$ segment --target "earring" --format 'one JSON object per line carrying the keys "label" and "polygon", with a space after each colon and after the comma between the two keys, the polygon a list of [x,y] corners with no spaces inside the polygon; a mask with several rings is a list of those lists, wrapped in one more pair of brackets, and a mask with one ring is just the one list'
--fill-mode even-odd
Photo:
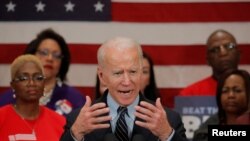
{"label": "earring", "polygon": [[43,94],[44,98],[46,95],[45,93],[46,89],[46,88],[44,88]]}
{"label": "earring", "polygon": [[12,89],[13,95],[12,96],[15,100],[16,96],[15,93],[15,89]]}

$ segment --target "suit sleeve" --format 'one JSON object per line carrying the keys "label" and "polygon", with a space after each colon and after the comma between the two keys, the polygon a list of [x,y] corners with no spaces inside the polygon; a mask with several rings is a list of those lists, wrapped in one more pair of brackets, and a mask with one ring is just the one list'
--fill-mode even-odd
{"label": "suit sleeve", "polygon": [[176,112],[172,110],[168,109],[166,109],[167,116],[170,124],[175,131],[175,132],[171,141],[188,141],[188,140],[185,133],[186,131],[186,130],[183,123],[181,119],[181,116]]}
{"label": "suit sleeve", "polygon": [[78,116],[78,115],[80,111],[80,109],[76,109],[78,110],[74,111],[66,117],[66,125],[64,127],[64,132],[61,137],[60,140],[61,141],[75,141],[72,136],[70,130],[71,127],[75,121],[77,116]]}

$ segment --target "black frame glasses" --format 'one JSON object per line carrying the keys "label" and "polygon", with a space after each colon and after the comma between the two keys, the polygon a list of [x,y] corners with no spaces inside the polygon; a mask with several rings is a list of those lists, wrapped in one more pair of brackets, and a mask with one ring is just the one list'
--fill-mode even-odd
{"label": "black frame glasses", "polygon": [[40,83],[44,81],[45,80],[45,76],[44,76],[41,74],[36,74],[32,76],[26,75],[22,75],[18,76],[11,81],[14,82],[19,82],[27,84],[32,80],[34,83]]}

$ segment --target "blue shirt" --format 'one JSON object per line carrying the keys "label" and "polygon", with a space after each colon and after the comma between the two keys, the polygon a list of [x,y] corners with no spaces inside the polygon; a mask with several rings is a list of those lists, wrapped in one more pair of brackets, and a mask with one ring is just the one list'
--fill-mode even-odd
{"label": "blue shirt", "polygon": [[[135,114],[135,108],[134,108],[137,104],[138,106],[139,100],[139,94],[134,101],[133,103],[128,106],[127,105],[128,114],[125,114],[125,117],[126,123],[128,127],[128,134],[130,138],[131,138],[134,125],[135,117],[134,112]],[[115,132],[116,124],[117,121],[120,115],[117,112],[117,110],[120,106],[112,97],[109,93],[107,96],[107,100],[108,106],[110,109],[110,116],[112,117],[111,122],[111,126],[113,134]]]}

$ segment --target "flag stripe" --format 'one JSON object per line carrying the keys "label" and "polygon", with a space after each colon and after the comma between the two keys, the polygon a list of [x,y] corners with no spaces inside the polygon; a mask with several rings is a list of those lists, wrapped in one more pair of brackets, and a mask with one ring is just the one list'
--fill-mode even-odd
{"label": "flag stripe", "polygon": [[[155,71],[156,81],[158,87],[161,88],[181,88],[186,86],[200,79],[211,75],[211,69],[209,66],[205,65],[167,65],[163,66],[155,65],[154,67]],[[95,86],[97,66],[96,64],[72,64],[69,71],[67,76],[69,84],[75,86],[88,86],[90,87]],[[0,86],[9,86],[10,78],[10,68],[9,64],[5,64],[0,65],[0,74],[4,74],[4,77],[2,77],[0,82]],[[240,68],[247,69],[250,73],[250,65],[240,65]]]}
{"label": "flag stripe", "polygon": [[227,30],[232,33],[240,44],[250,44],[250,22],[233,22],[199,23],[142,23],[112,22],[91,22],[91,24],[88,22],[41,22],[21,22],[15,23],[17,22],[0,22],[0,30],[1,28],[0,37],[0,43],[26,43],[30,42],[30,40],[35,38],[36,34],[40,32],[41,30],[49,27],[52,28],[63,36],[64,36],[68,43],[81,44],[100,44],[106,40],[115,36],[127,36],[133,38],[142,44],[155,45],[188,45],[205,44],[206,40],[208,36],[212,32],[217,29],[223,29]]}
{"label": "flag stripe", "polygon": [[[172,46],[168,45],[164,46],[151,45],[142,45],[144,50],[152,57],[155,64],[158,65],[204,65],[206,64],[205,53],[205,45],[191,45],[187,46],[182,45],[178,46],[174,45]],[[97,50],[100,45],[82,44],[69,44],[70,49],[72,56],[72,57],[71,63],[75,63],[96,64],[97,60],[96,56]],[[11,63],[14,59],[18,55],[22,54],[26,46],[26,44],[0,44],[0,63]],[[240,48],[242,53],[241,64],[250,64],[249,55],[250,57],[250,44],[244,45],[243,44],[239,45]]]}
{"label": "flag stripe", "polygon": [[[175,107],[174,106],[174,97],[179,94],[180,90],[184,87],[211,74],[210,69],[208,66],[155,66],[155,72],[157,84],[160,91],[160,93],[162,97],[161,102],[162,100],[163,104],[171,108]],[[94,90],[96,74],[96,66],[94,65],[75,65],[73,64],[68,74],[69,84],[73,86],[78,88],[81,92],[94,98]],[[10,80],[10,74],[6,74],[6,72],[9,72],[9,66],[7,65],[0,65],[0,74],[5,74],[5,77],[2,78],[0,82],[0,93],[4,91],[4,90],[8,88]],[[250,72],[250,65],[244,65],[239,67]]]}
{"label": "flag stripe", "polygon": [[221,22],[246,21],[250,20],[249,8],[250,10],[250,2],[243,2],[225,3],[227,2],[215,3],[184,3],[127,3],[113,2],[112,5],[112,21],[133,22],[155,22],[153,23],[160,22]]}
{"label": "flag stripe", "polygon": [[[180,92],[181,88],[160,88],[159,90],[162,96],[161,98],[161,102],[166,106],[170,108],[173,108],[174,106],[174,97]],[[82,92],[82,93],[86,95],[84,96],[88,95],[92,98],[90,99],[94,99],[94,94],[95,90],[94,87],[74,87],[76,88]],[[0,94],[10,88],[8,87],[0,87]]]}

